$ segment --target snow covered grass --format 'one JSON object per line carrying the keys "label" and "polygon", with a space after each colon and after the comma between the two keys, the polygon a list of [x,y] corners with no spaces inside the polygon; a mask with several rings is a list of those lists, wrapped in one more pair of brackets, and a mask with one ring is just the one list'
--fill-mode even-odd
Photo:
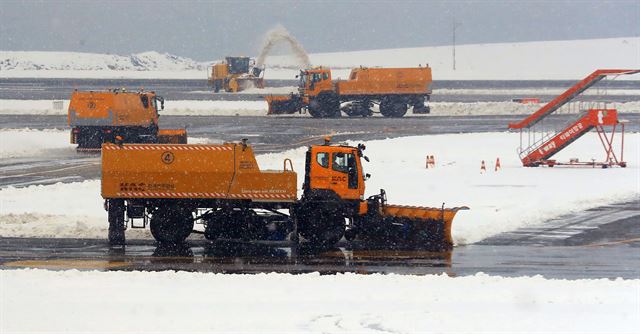
{"label": "snow covered grass", "polygon": [[504,278],[478,274],[473,276],[453,278],[443,275],[416,276],[339,274],[326,276],[315,274],[293,275],[283,274],[233,275],[178,272],[138,272],[52,271],[28,269],[0,271],[0,289],[3,293],[0,306],[1,332],[199,332],[324,333],[348,332],[352,333],[475,332],[635,333],[639,324],[638,312],[640,280],[554,280],[535,277]]}
{"label": "snow covered grass", "polygon": [[[267,116],[268,107],[266,101],[233,101],[179,100],[166,102],[164,111],[160,111],[162,115],[231,116]],[[413,115],[410,111],[405,117],[453,116],[462,115],[493,115],[530,114],[536,111],[543,104],[524,104],[512,102],[474,102],[470,103],[456,102],[436,102],[430,104],[432,113],[425,115]],[[64,109],[53,109],[53,100],[0,100],[0,114],[11,115],[67,115],[69,100],[63,100]],[[620,113],[635,112],[640,112],[640,101],[620,103],[608,103],[607,107],[616,108]],[[293,116],[311,117],[307,114],[294,114]],[[376,117],[380,117],[377,113]]]}
{"label": "snow covered grass", "polygon": [[[472,210],[460,212],[454,221],[453,237],[458,245],[476,242],[490,236],[519,228],[539,225],[551,218],[564,214],[640,196],[640,133],[628,134],[625,138],[627,168],[522,168],[515,150],[519,142],[519,135],[510,133],[485,133],[481,134],[456,134],[407,137],[368,142],[366,153],[372,161],[364,164],[365,172],[373,175],[367,183],[367,196],[377,193],[380,188],[386,189],[390,203],[439,207],[444,201],[448,207],[468,205]],[[8,187],[0,190],[0,236],[100,237],[106,236],[106,213],[103,209],[99,181],[91,180],[86,182],[21,188]],[[555,157],[561,162],[576,157],[589,162],[591,158],[602,159],[602,149],[595,133],[590,133],[570,146]],[[304,169],[304,147],[285,152],[257,156],[261,169],[281,169],[283,158],[291,158],[298,173],[298,185],[302,186]],[[433,169],[425,169],[425,155],[435,155],[437,166]],[[499,156],[503,169],[494,173],[493,165]],[[484,159],[489,172],[480,174],[480,163]]]}
{"label": "snow covered grass", "polygon": [[[451,52],[453,47],[449,46],[405,48],[310,54],[310,60],[315,65],[321,65],[336,69],[333,74],[334,78],[347,79],[351,68],[362,66],[401,67],[429,64],[433,70],[434,80],[552,80],[581,79],[598,68],[625,68],[636,69],[640,67],[638,52],[640,45],[640,37],[557,41],[456,45],[456,70],[453,70]],[[271,71],[271,67],[296,67],[295,58],[290,56],[276,56],[267,58],[267,69],[265,73],[266,77],[290,78],[297,74],[295,70]],[[637,78],[637,74],[623,79]]]}

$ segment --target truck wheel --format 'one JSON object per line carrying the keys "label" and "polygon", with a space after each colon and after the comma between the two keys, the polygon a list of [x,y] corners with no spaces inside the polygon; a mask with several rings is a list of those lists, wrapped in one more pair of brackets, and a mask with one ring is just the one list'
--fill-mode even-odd
{"label": "truck wheel", "polygon": [[181,243],[189,236],[193,229],[194,223],[192,215],[192,211],[184,208],[175,206],[171,207],[163,207],[156,209],[152,216],[150,223],[150,229],[153,236],[158,242],[173,243]]}
{"label": "truck wheel", "polygon": [[401,99],[386,98],[381,101],[380,106],[380,110],[381,114],[385,117],[399,118],[404,116],[408,109],[407,104]]}
{"label": "truck wheel", "polygon": [[205,220],[205,231],[204,235],[207,240],[214,241],[221,237],[224,231],[223,220],[217,214]]}
{"label": "truck wheel", "polygon": [[299,230],[300,234],[307,240],[315,246],[320,247],[332,247],[343,237],[345,230],[345,218],[336,210],[331,210],[329,207],[333,206],[326,203],[319,203],[314,205],[305,205],[305,209],[301,210],[301,214],[298,215],[300,221]]}
{"label": "truck wheel", "polygon": [[324,115],[324,117],[331,118],[336,118],[341,116],[340,105],[340,101],[337,95],[331,92],[321,93],[319,96],[320,101]]}
{"label": "truck wheel", "polygon": [[124,200],[120,199],[110,199],[107,204],[108,206],[108,223],[109,221],[108,238],[109,244],[113,246],[121,245],[125,245],[125,228],[124,213],[125,211]]}
{"label": "truck wheel", "polygon": [[309,104],[309,112],[313,118],[336,118],[341,116],[340,105],[340,101],[338,97],[335,93],[331,92],[321,92],[317,98],[311,100]]}

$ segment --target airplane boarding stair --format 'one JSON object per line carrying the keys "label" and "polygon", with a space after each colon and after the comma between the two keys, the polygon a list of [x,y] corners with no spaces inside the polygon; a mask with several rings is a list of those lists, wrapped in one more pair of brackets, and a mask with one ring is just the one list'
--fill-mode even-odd
{"label": "airplane boarding stair", "polygon": [[[591,103],[591,107],[585,109],[579,108],[579,114],[558,131],[539,133],[536,125],[543,122],[546,117],[560,109],[567,104],[576,97],[606,77],[640,73],[640,70],[606,69],[594,72],[542,107],[537,111],[519,122],[509,124],[509,129],[519,129],[521,134],[520,147],[517,151],[524,166],[529,167],[544,165],[552,166],[557,164],[551,157],[588,132],[595,128],[606,152],[606,161],[598,164],[604,167],[613,165],[626,166],[622,159],[622,149],[619,156],[613,152],[613,139],[617,125],[621,124],[622,138],[621,143],[623,149],[624,139],[624,124],[618,120],[617,110],[608,108],[605,104]],[[604,126],[612,127],[610,138],[605,131]],[[525,145],[523,141],[523,134],[526,130],[528,141]]]}

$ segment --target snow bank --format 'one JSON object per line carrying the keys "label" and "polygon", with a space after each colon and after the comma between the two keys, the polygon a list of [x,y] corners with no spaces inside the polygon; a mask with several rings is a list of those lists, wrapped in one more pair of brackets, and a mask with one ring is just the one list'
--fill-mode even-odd
{"label": "snow bank", "polygon": [[[291,275],[285,274],[233,275],[176,272],[138,272],[52,271],[27,269],[0,271],[2,321],[0,331],[17,332],[256,332],[265,333],[304,332],[320,333],[352,332],[365,333],[452,332],[511,332],[632,333],[637,330],[640,280],[551,280],[538,277],[501,278],[480,274],[464,277],[341,274],[322,276],[318,274]],[[39,321],[32,321],[35,313]]]}
{"label": "snow bank", "polygon": [[49,150],[49,153],[60,155],[60,154],[67,155],[75,153],[75,148],[69,142],[69,132],[64,130],[28,130],[23,129],[19,130],[0,130],[0,159],[35,156]]}
{"label": "snow bank", "polygon": [[[165,105],[165,110],[161,111],[162,115],[224,116],[266,116],[268,109],[267,101],[219,101],[197,100],[180,100],[176,101],[168,101]],[[453,116],[458,115],[490,115],[531,114],[540,108],[543,104],[524,104],[512,102],[475,102],[471,103],[461,102],[435,102],[430,104],[432,113],[425,115],[414,115],[409,112],[405,117]],[[0,114],[9,115],[67,115],[68,100],[63,101],[64,109],[53,109],[53,100],[0,100]],[[620,103],[608,103],[608,107],[615,108],[621,113],[640,112],[640,101]],[[290,116],[311,117],[307,114],[294,114]],[[377,113],[375,117],[382,117]]]}
{"label": "snow bank", "polygon": [[[125,56],[106,54],[71,52],[8,51],[0,51],[0,77],[23,77],[27,76],[40,77],[84,77],[92,74],[96,77],[130,77],[141,78],[154,72],[167,73],[195,72],[202,76],[206,75],[206,64],[197,62],[190,59],[169,54],[152,51]],[[140,77],[139,72],[145,72]]]}
{"label": "snow bank", "polygon": [[[481,134],[454,134],[399,138],[368,142],[366,153],[371,159],[371,163],[364,163],[365,172],[373,175],[367,183],[367,196],[375,194],[381,187],[387,190],[389,203],[439,207],[443,202],[450,207],[468,205],[472,210],[460,212],[453,225],[454,240],[458,245],[476,242],[493,235],[523,227],[538,226],[557,216],[610,203],[637,198],[640,194],[640,134],[627,134],[625,140],[627,168],[596,169],[590,168],[522,168],[515,150],[519,142],[519,135],[510,133],[485,133]],[[0,236],[16,236],[103,237],[107,234],[106,213],[103,209],[99,181],[94,180],[77,183],[0,189]],[[561,162],[576,157],[589,162],[591,158],[602,159],[602,149],[595,133],[590,133],[570,146],[555,157]],[[286,152],[260,155],[257,159],[262,169],[281,170],[283,158],[291,158],[298,173],[298,185],[302,186],[304,169],[304,147]],[[425,155],[434,155],[437,163],[436,169],[425,169]],[[493,173],[493,164],[499,156],[503,170]],[[484,159],[489,170],[486,174],[480,174],[480,163]]]}

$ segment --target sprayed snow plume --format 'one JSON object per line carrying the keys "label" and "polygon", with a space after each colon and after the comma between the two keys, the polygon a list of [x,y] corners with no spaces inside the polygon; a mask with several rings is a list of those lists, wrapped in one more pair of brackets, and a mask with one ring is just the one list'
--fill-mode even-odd
{"label": "sprayed snow plume", "polygon": [[267,32],[262,48],[256,62],[256,67],[263,67],[266,58],[275,45],[282,42],[288,43],[301,68],[307,68],[311,66],[310,60],[308,55],[302,46],[288,31],[283,25],[278,25]]}

